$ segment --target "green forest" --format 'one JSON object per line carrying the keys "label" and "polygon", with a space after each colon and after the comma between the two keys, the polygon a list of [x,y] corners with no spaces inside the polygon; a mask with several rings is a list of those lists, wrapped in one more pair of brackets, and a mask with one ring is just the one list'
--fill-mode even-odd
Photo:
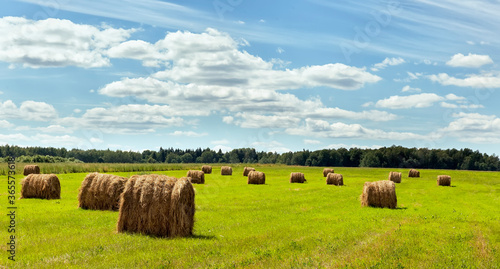
{"label": "green forest", "polygon": [[5,145],[0,147],[0,156],[5,162],[7,157],[11,156],[15,157],[17,162],[26,163],[47,163],[70,162],[97,163],[248,163],[279,164],[309,166],[364,167],[450,169],[500,171],[500,161],[498,156],[485,154],[471,149],[447,149],[407,148],[399,146],[384,147],[377,149],[344,148],[334,149],[325,149],[313,151],[307,150],[281,153],[271,152],[258,152],[252,148],[235,149],[225,153],[208,148],[204,149],[185,150],[169,148],[165,149],[161,148],[157,151],[145,150],[141,152],[114,150],[98,150],[94,149],[88,150],[45,147],[24,147]]}

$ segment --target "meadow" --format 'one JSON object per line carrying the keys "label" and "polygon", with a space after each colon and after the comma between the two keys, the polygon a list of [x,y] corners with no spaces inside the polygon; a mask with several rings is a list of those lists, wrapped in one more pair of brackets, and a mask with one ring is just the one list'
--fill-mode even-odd
{"label": "meadow", "polygon": [[[0,267],[17,268],[500,268],[500,172],[488,172],[420,169],[421,178],[407,178],[408,169],[335,168],[335,172],[343,174],[345,187],[326,185],[321,168],[274,165],[250,165],[266,173],[266,185],[247,185],[247,178],[242,176],[243,165],[233,165],[233,176],[220,176],[220,165],[213,165],[213,174],[205,174],[205,185],[194,185],[196,192],[196,207],[194,235],[188,238],[156,238],[142,235],[116,233],[117,212],[83,210],[78,208],[78,189],[87,172],[58,174],[62,188],[60,200],[17,199],[17,253],[15,262],[7,260],[7,228],[1,227],[0,237],[2,241]],[[359,198],[365,181],[386,180],[390,171],[403,172],[402,183],[396,185],[398,209],[388,209],[361,207]],[[186,176],[187,169],[202,166],[196,165],[166,167],[165,171],[153,172],[178,177]],[[7,211],[7,189],[6,176],[0,176],[0,189],[2,210]],[[304,172],[307,180],[305,184],[289,184],[290,172]],[[452,176],[451,187],[437,187],[436,178],[440,173]],[[134,174],[150,172],[142,171],[112,173],[128,177]],[[7,226],[7,216],[2,212],[2,226]],[[47,173],[50,168],[42,166],[42,173]]]}

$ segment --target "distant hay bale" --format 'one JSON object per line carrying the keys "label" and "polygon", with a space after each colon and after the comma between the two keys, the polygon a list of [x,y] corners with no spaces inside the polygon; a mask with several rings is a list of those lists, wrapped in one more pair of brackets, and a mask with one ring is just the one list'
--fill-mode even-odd
{"label": "distant hay bale", "polygon": [[401,183],[402,173],[400,172],[390,172],[389,175],[388,180],[392,181],[396,183]]}
{"label": "distant hay bale", "polygon": [[191,183],[198,184],[203,184],[205,183],[204,172],[202,171],[193,170],[189,170],[187,174],[187,177],[190,178]]}
{"label": "distant hay bale", "polygon": [[29,198],[52,199],[60,199],[60,195],[61,189],[60,182],[58,178],[55,174],[31,174],[22,180],[21,197],[19,198]]}
{"label": "distant hay bale", "polygon": [[194,224],[195,204],[195,195],[193,186],[187,178],[183,178],[179,179],[163,175],[152,174],[150,175],[133,175],[127,182],[124,190],[121,196],[120,203],[119,218],[117,224],[117,231],[122,232],[139,233],[162,237],[170,237],[187,236],[191,235]]}
{"label": "distant hay bale", "polygon": [[420,177],[420,173],[419,171],[414,169],[410,169],[409,174],[408,172],[408,177]]}
{"label": "distant hay bale", "polygon": [[248,175],[248,184],[265,184],[265,173],[257,171],[250,171]]}
{"label": "distant hay bale", "polygon": [[450,186],[451,184],[451,177],[447,175],[438,175],[437,178],[437,185],[440,186]]}
{"label": "distant hay bale", "polygon": [[206,174],[211,174],[212,172],[212,166],[207,165],[203,165],[201,170]]}
{"label": "distant hay bale", "polygon": [[120,196],[128,179],[123,177],[109,174],[89,173],[82,182],[78,195],[79,207],[83,209],[100,210],[108,210],[115,211],[119,209]]}
{"label": "distant hay bale", "polygon": [[221,169],[221,175],[232,175],[232,168],[228,166],[222,166]]}
{"label": "distant hay bale", "polygon": [[378,207],[385,208],[389,208],[393,209],[397,207],[397,199],[395,189],[395,183],[391,181],[387,180],[371,182],[365,182],[362,195],[361,196],[361,205],[364,206]]}
{"label": "distant hay bale", "polygon": [[255,171],[255,169],[251,167],[244,167],[243,174],[243,176],[248,176],[249,172],[254,171]]}
{"label": "distant hay bale", "polygon": [[38,165],[26,165],[24,168],[24,176],[28,176],[30,174],[40,174],[40,169]]}
{"label": "distant hay bale", "polygon": [[328,173],[334,173],[334,169],[328,168],[324,168],[323,173],[323,177],[327,177]]}
{"label": "distant hay bale", "polygon": [[290,175],[290,183],[304,183],[306,180],[304,174],[299,172],[292,172]]}
{"label": "distant hay bale", "polygon": [[328,173],[326,181],[327,185],[332,185],[341,186],[345,185],[343,183],[343,177],[341,174],[333,173]]}

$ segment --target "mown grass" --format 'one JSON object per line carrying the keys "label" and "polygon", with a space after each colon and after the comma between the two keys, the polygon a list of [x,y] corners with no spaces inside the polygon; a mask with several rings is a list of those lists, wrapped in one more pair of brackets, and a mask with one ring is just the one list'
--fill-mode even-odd
{"label": "mown grass", "polygon": [[[1,265],[16,268],[286,268],[500,268],[500,172],[421,170],[421,178],[407,178],[407,169],[392,169],[404,173],[402,183],[397,185],[398,209],[361,208],[359,198],[364,182],[386,179],[391,169],[339,168],[335,172],[343,173],[346,187],[326,186],[321,168],[276,166],[259,166],[258,170],[266,172],[266,185],[247,185],[242,173],[243,166],[233,166],[233,176],[220,176],[220,166],[214,167],[213,174],[206,175],[206,185],[196,185],[196,208],[194,236],[189,238],[166,239],[132,234],[116,234],[115,229],[118,213],[82,210],[77,208],[77,195],[79,186],[86,173],[60,174],[62,189],[61,200],[18,199],[17,262],[7,261],[6,245],[2,244]],[[308,181],[304,184],[288,184],[290,172],[303,171]],[[452,187],[436,187],[436,177],[439,173],[452,175]],[[6,179],[1,177],[0,191],[3,209],[6,205]],[[185,176],[186,170],[157,172],[179,177]],[[0,235],[4,242],[8,238],[7,230],[2,227]],[[137,172],[114,173],[128,177]],[[7,223],[5,213],[1,223]]]}

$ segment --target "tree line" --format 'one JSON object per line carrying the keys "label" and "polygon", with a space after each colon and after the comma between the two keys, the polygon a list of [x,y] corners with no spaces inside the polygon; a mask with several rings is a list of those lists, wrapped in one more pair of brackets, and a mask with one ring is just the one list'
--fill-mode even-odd
{"label": "tree line", "polygon": [[500,158],[494,154],[490,155],[469,149],[447,149],[407,148],[399,146],[384,147],[377,149],[344,148],[334,149],[325,149],[313,151],[307,150],[281,153],[258,151],[252,148],[235,149],[224,153],[220,150],[216,151],[209,148],[204,149],[200,148],[186,150],[170,148],[165,149],[161,148],[157,151],[151,150],[145,150],[141,152],[114,150],[100,150],[92,149],[88,150],[45,147],[24,147],[4,145],[0,147],[0,157],[5,160],[9,156],[15,156],[19,162],[73,162],[96,163],[252,163],[298,165],[305,166],[366,167],[411,168],[451,169],[500,171]]}

